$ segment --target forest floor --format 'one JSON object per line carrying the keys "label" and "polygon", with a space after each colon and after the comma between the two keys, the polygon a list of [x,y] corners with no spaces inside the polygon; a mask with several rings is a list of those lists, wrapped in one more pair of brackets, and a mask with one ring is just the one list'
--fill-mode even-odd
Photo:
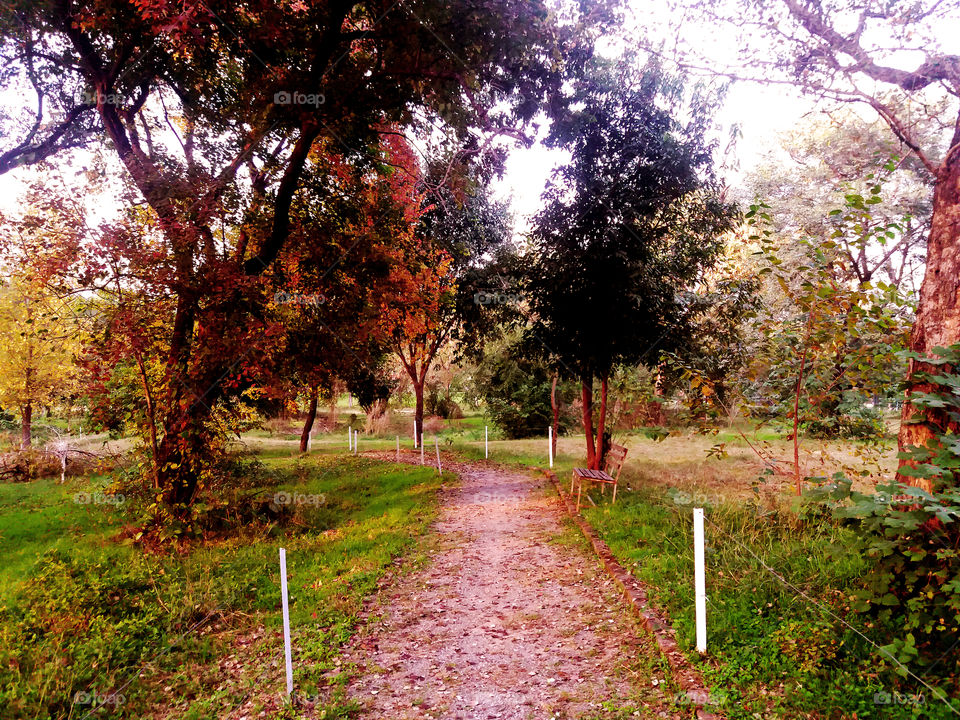
{"label": "forest floor", "polygon": [[[461,483],[447,491],[436,531],[439,535],[437,550],[424,569],[381,589],[368,605],[369,622],[344,651],[343,664],[353,670],[345,693],[360,703],[363,717],[378,718],[683,718],[673,701],[676,695],[654,642],[638,624],[589,549],[562,514],[556,496],[530,475],[485,463],[444,463],[444,467],[460,475]],[[393,453],[383,453],[384,460],[394,460]]]}

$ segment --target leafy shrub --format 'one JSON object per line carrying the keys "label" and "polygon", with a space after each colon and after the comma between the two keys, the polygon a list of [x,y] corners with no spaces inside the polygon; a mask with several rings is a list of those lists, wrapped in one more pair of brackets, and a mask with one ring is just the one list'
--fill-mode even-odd
{"label": "leafy shrub", "polygon": [[835,417],[825,416],[807,421],[804,425],[805,432],[810,437],[822,439],[855,439],[868,440],[880,438],[884,435],[885,431],[880,411],[864,407],[852,413],[846,413]]}
{"label": "leafy shrub", "polygon": [[852,491],[851,481],[840,473],[808,494],[811,499],[831,505],[835,515],[853,527],[871,564],[854,609],[875,615],[882,622],[900,628],[902,635],[884,649],[903,663],[917,658],[921,663],[938,660],[945,653],[956,652],[955,644],[960,628],[960,442],[948,428],[960,412],[960,376],[953,370],[960,362],[960,346],[942,350],[939,359],[920,358],[925,364],[940,367],[940,372],[915,372],[911,380],[928,383],[931,391],[911,394],[911,400],[916,406],[941,411],[945,422],[938,437],[923,447],[913,447],[899,455],[913,464],[900,469],[904,476],[928,479],[931,491],[896,481],[877,486],[874,494]]}
{"label": "leafy shrub", "polygon": [[[506,437],[512,439],[542,436],[554,419],[550,400],[552,379],[552,370],[547,364],[531,358],[523,353],[516,345],[496,352],[488,352],[478,371],[478,387],[485,400],[489,414]],[[557,394],[562,409],[560,414],[559,431],[563,433],[572,426],[574,418],[569,403],[574,394],[572,385],[568,383],[558,383]]]}

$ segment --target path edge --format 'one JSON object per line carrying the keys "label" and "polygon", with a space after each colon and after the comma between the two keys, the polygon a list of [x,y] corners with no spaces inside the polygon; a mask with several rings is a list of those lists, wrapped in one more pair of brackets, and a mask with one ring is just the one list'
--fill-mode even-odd
{"label": "path edge", "polygon": [[563,490],[555,473],[550,470],[534,467],[552,482],[567,513],[590,543],[608,574],[622,590],[622,594],[648,632],[654,636],[660,651],[667,661],[676,684],[697,708],[696,713],[698,720],[726,720],[724,715],[708,711],[704,707],[709,697],[709,692],[704,685],[702,677],[679,648],[675,639],[675,632],[664,615],[651,606],[646,589],[642,583],[622,566],[596,531],[576,510],[570,499]]}

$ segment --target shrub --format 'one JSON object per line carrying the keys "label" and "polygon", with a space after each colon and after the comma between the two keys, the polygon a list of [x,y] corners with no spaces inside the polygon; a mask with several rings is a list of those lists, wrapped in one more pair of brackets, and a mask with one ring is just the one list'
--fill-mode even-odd
{"label": "shrub", "polygon": [[[851,481],[839,473],[807,494],[812,500],[830,505],[834,514],[854,528],[863,552],[872,561],[854,609],[874,615],[882,622],[898,628],[902,634],[884,649],[900,661],[932,662],[951,652],[956,653],[955,640],[960,630],[960,460],[960,441],[947,427],[925,447],[913,447],[900,454],[901,459],[911,460],[914,466],[900,468],[903,475],[929,479],[932,485],[931,491],[896,481],[877,486],[874,493],[854,492]],[[929,383],[930,392],[911,394],[911,400],[916,406],[941,410],[945,418],[956,418],[960,408],[960,396],[953,390],[960,385],[960,376],[954,370],[960,360],[960,345],[942,351],[939,360],[922,359],[925,363],[942,367],[938,373],[916,372],[911,380]],[[950,667],[949,661],[939,667]]]}
{"label": "shrub", "polygon": [[869,408],[864,407],[852,413],[846,413],[835,417],[826,416],[808,421],[804,425],[805,432],[810,437],[822,439],[853,439],[868,440],[880,438],[884,435],[885,430],[880,412]]}

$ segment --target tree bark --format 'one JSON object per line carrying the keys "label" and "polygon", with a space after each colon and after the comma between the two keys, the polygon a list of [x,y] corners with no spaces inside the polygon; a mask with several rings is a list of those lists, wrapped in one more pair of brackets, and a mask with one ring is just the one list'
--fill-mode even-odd
{"label": "tree bark", "polygon": [[601,377],[601,397],[600,408],[597,426],[597,446],[595,464],[592,468],[598,470],[602,469],[605,456],[608,448],[605,436],[606,413],[608,392],[608,377],[605,375]]}
{"label": "tree bark", "polygon": [[310,387],[309,402],[306,419],[303,430],[301,434],[299,449],[301,453],[305,453],[308,449],[310,433],[314,424],[316,418],[319,395],[319,388],[316,384]]}
{"label": "tree bark", "polygon": [[596,453],[594,444],[593,423],[592,415],[593,409],[593,399],[592,378],[582,378],[581,383],[582,411],[582,419],[585,433],[587,450],[587,468],[595,468]]}
{"label": "tree bark", "polygon": [[559,405],[556,396],[556,389],[558,381],[558,373],[554,371],[551,387],[551,405],[553,417],[552,424],[552,446],[553,456],[556,457],[557,449],[559,422]]}
{"label": "tree bark", "polygon": [[[958,119],[951,150],[939,170],[935,187],[930,236],[928,242],[925,276],[921,287],[919,305],[910,343],[911,350],[922,356],[933,356],[933,348],[950,346],[960,342],[960,147],[960,119]],[[960,427],[941,410],[918,408],[911,405],[910,396],[914,393],[934,390],[929,383],[912,382],[908,385],[902,410],[898,444],[901,452],[916,446],[924,446],[940,433],[948,431],[959,432]],[[896,480],[930,491],[933,487],[930,479],[905,476],[899,471],[912,464],[910,460],[901,460]],[[916,372],[935,371],[936,367],[911,358],[908,368],[908,378]]]}
{"label": "tree bark", "polygon": [[32,403],[28,402],[21,407],[21,451],[31,447],[32,443],[32,412],[33,410]]}
{"label": "tree bark", "polygon": [[414,377],[413,380],[416,402],[415,409],[415,421],[418,447],[422,446],[423,440],[424,397],[424,388],[425,382],[423,377]]}

